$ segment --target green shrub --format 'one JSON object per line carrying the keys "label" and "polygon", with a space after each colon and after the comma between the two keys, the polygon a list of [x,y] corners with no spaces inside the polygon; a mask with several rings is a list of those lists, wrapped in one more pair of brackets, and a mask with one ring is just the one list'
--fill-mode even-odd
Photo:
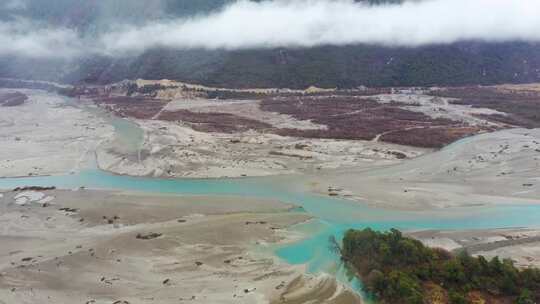
{"label": "green shrub", "polygon": [[528,289],[523,289],[520,294],[520,295],[516,301],[516,304],[534,304],[537,302],[535,302],[531,293]]}
{"label": "green shrub", "polygon": [[470,302],[465,295],[456,291],[450,291],[449,294],[449,303],[452,304],[469,304]]}
{"label": "green shrub", "polygon": [[425,246],[420,242],[411,238],[405,237],[397,230],[393,229],[386,232],[379,232],[369,229],[362,230],[349,230],[345,234],[341,251],[344,260],[350,263],[364,279],[365,289],[377,296],[385,303],[406,303],[419,304],[423,302],[429,288],[423,289],[431,283],[439,286],[448,292],[448,301],[452,304],[460,304],[469,303],[467,296],[469,292],[474,291],[494,297],[512,298],[519,304],[535,303],[535,295],[540,294],[540,270],[536,269],[518,270],[510,259],[500,260],[497,256],[488,261],[483,256],[473,257],[466,252],[461,252],[455,256],[441,249],[432,249]]}

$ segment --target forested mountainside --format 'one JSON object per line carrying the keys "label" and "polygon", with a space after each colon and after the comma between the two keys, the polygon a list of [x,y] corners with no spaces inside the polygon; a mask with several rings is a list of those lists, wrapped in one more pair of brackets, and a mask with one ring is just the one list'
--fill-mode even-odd
{"label": "forested mountainside", "polygon": [[486,84],[536,82],[540,80],[540,46],[521,42],[493,44],[471,42],[451,45],[444,45],[415,48],[387,48],[361,45],[340,47],[330,46],[305,49],[286,49],[227,51],[213,50],[174,50],[158,49],[146,52],[142,56],[123,58],[93,57],[69,62],[51,60],[0,58],[0,77],[9,77],[57,81],[71,83],[105,84],[126,79],[171,79],[227,87],[279,87],[304,88],[309,86],[350,88],[362,85],[371,86],[408,86]]}
{"label": "forested mountainside", "polygon": [[[322,87],[391,86],[456,85],[535,82],[540,80],[540,45],[522,42],[490,43],[470,41],[447,45],[434,45],[415,48],[398,48],[367,45],[323,46],[312,48],[283,48],[228,51],[222,50],[188,50],[154,49],[137,56],[114,57],[96,56],[67,60],[37,59],[0,57],[0,77],[35,79],[75,83],[101,84],[136,78],[157,79],[165,78],[225,87],[280,87],[303,88],[313,85]],[[234,0],[122,0],[100,1],[74,0],[55,0],[54,5],[38,0],[28,0],[25,8],[16,14],[46,23],[74,28],[89,40],[95,33],[103,31],[119,22],[142,23],[153,20],[199,15],[219,9]],[[368,0],[373,4],[401,2],[401,0]],[[0,15],[4,19],[14,18],[11,15]]]}

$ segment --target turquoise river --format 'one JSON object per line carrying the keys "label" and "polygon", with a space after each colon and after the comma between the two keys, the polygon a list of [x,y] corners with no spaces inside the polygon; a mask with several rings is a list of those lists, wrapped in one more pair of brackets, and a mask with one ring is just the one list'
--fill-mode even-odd
{"label": "turquoise river", "polygon": [[225,179],[163,179],[120,176],[93,169],[70,175],[18,178],[8,178],[0,179],[0,189],[9,189],[19,186],[54,186],[64,189],[84,187],[96,189],[112,189],[161,193],[203,195],[227,195],[271,198],[300,206],[290,212],[305,212],[316,219],[292,228],[305,233],[308,237],[298,242],[273,248],[274,253],[289,264],[305,264],[310,273],[326,272],[334,275],[340,280],[360,292],[360,283],[355,280],[348,280],[346,272],[340,264],[337,256],[329,248],[328,237],[333,236],[339,239],[346,229],[368,227],[379,229],[397,228],[402,230],[419,229],[464,229],[518,227],[537,227],[540,222],[540,205],[520,205],[500,203],[489,207],[484,206],[424,211],[403,211],[378,209],[356,202],[310,193],[290,185],[302,177],[284,177]]}

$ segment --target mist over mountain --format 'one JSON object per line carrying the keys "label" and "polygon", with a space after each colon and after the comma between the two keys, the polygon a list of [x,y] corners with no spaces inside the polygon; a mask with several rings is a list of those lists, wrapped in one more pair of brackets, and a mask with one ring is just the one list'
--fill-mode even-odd
{"label": "mist over mountain", "polygon": [[[428,1],[339,1],[317,0],[310,1],[156,0],[118,0],[98,1],[76,0],[10,0],[0,5],[0,43],[0,77],[50,80],[73,83],[106,83],[135,78],[159,79],[166,78],[226,87],[286,87],[299,88],[315,85],[325,87],[449,85],[531,82],[540,81],[540,38],[534,8],[539,5],[527,1],[508,10],[506,1],[492,0],[488,8],[485,0],[465,1],[432,0]],[[486,17],[473,15],[482,6],[486,6]],[[456,10],[457,5],[463,6],[463,10]],[[528,9],[528,2],[535,6]]]}

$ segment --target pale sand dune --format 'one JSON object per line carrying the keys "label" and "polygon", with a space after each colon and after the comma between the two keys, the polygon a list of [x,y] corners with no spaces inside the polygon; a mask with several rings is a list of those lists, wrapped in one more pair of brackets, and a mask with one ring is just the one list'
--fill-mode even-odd
{"label": "pale sand dune", "polygon": [[[113,128],[96,116],[76,107],[65,105],[65,100],[61,96],[34,90],[19,90],[29,96],[29,100],[22,105],[13,107],[3,107],[0,112],[0,165],[0,177],[6,177],[36,175],[63,174],[84,167],[94,158],[93,153],[100,144],[113,136]],[[0,92],[5,92],[10,90],[1,89]]]}
{"label": "pale sand dune", "polygon": [[448,119],[454,121],[459,121],[472,126],[497,126],[497,124],[483,119],[478,115],[494,115],[494,114],[506,116],[506,113],[486,108],[480,108],[450,103],[455,99],[449,98],[437,97],[426,95],[421,91],[414,94],[405,94],[401,93],[391,94],[384,94],[366,97],[375,100],[380,103],[385,103],[398,102],[404,104],[403,108],[415,112],[420,112],[435,119],[438,118]]}
{"label": "pale sand dune", "polygon": [[522,93],[535,92],[539,92],[540,90],[540,83],[532,83],[528,84],[506,84],[504,85],[492,86],[500,90],[505,91],[515,92]]}
{"label": "pale sand dune", "polygon": [[435,230],[417,231],[409,232],[407,234],[421,241],[427,246],[438,247],[451,251],[456,250],[466,250],[471,254],[476,256],[481,255],[490,258],[497,256],[501,258],[508,258],[513,260],[518,267],[540,267],[540,229],[520,228],[511,228],[509,229],[469,230],[460,231],[458,230],[443,231]]}
{"label": "pale sand dune", "polygon": [[303,139],[248,131],[236,134],[210,133],[199,132],[181,124],[161,121],[136,120],[140,127],[144,130],[145,140],[140,155],[127,155],[117,152],[115,148],[104,146],[97,151],[98,164],[101,169],[115,173],[138,176],[171,177],[184,177],[189,178],[259,176],[312,172],[318,172],[326,168],[338,168],[360,166],[376,166],[399,162],[391,152],[396,151],[412,157],[423,154],[429,150],[365,141],[318,139]]}
{"label": "pale sand dune", "polygon": [[314,278],[305,276],[298,277],[289,284],[279,298],[273,301],[272,304],[282,303],[287,304],[321,303],[321,299],[329,299],[323,303],[345,304],[354,303],[357,301],[357,297],[349,291],[343,290],[342,286],[338,285],[334,279],[328,276],[324,276]]}
{"label": "pale sand dune", "polygon": [[[284,229],[293,224],[309,219],[306,215],[286,212],[292,206],[268,200],[227,197],[204,197],[158,196],[82,190],[78,191],[46,191],[55,198],[53,204],[45,208],[38,205],[20,206],[14,203],[15,193],[7,192],[0,201],[0,303],[112,303],[118,300],[124,300],[130,303],[279,303],[282,295],[291,300],[284,303],[304,303],[309,300],[315,300],[319,303],[360,303],[359,299],[330,278],[305,276],[303,267],[295,267],[279,262],[262,244],[290,241]],[[157,238],[139,239],[151,233],[158,233]],[[309,282],[298,287],[298,281]],[[291,290],[296,290],[293,297]]]}
{"label": "pale sand dune", "polygon": [[499,203],[536,204],[540,203],[540,184],[537,180],[540,176],[540,129],[511,129],[474,136],[455,143],[441,150],[395,165],[372,169],[350,169],[340,170],[307,178],[315,191],[328,194],[328,186],[347,190],[350,196],[372,205],[388,208],[407,209],[445,208],[463,206],[479,206]]}
{"label": "pale sand dune", "polygon": [[283,93],[304,93],[331,92],[337,89],[328,89],[320,88],[313,86],[310,87],[305,90],[299,90],[284,88],[258,88],[238,89],[224,88],[212,87],[196,84],[187,83],[183,82],[165,79],[157,80],[138,79],[134,82],[140,87],[147,85],[154,85],[158,84],[164,87],[170,87],[177,88],[177,90],[183,91],[186,89],[192,90],[215,91],[243,92],[258,93],[274,93],[278,92]]}

